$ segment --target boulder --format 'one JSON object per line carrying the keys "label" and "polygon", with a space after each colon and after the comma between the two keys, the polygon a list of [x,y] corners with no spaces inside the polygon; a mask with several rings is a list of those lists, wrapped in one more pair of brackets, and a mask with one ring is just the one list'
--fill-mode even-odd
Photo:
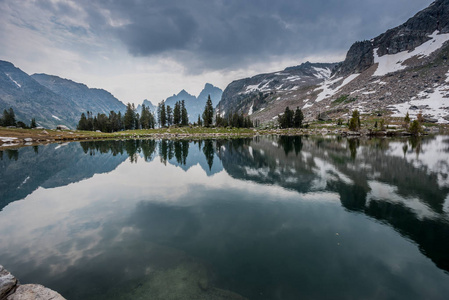
{"label": "boulder", "polygon": [[438,119],[430,117],[424,117],[424,122],[429,123],[437,123],[438,121]]}
{"label": "boulder", "polygon": [[4,299],[7,295],[14,291],[16,287],[17,283],[17,279],[10,273],[6,270],[4,269],[2,265],[0,265],[0,299]]}
{"label": "boulder", "polygon": [[57,125],[56,129],[61,130],[70,130],[67,126],[63,125]]}
{"label": "boulder", "polygon": [[6,298],[6,300],[66,300],[60,294],[56,292],[41,285],[35,284],[28,284],[24,285],[19,285],[15,292]]}

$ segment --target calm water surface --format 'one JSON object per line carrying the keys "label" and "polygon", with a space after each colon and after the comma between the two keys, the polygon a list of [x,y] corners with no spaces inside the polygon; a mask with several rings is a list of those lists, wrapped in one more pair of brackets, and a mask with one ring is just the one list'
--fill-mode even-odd
{"label": "calm water surface", "polygon": [[0,151],[0,262],[24,283],[39,283],[58,291],[69,300],[80,299],[447,299],[449,292],[449,137],[438,136],[424,139],[375,140],[291,137],[264,137],[236,140],[207,140],[202,142],[146,140],[58,144]]}

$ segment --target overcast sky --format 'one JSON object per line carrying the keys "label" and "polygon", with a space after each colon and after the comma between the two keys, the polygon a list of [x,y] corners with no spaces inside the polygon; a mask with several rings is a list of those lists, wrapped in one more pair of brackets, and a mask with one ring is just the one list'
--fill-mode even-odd
{"label": "overcast sky", "polygon": [[399,25],[430,4],[430,0],[187,0],[0,0],[0,60],[8,60],[29,74],[46,73],[84,83],[91,87],[106,89],[123,102],[141,103],[143,99],[150,99],[154,104],[183,89],[197,96],[207,81],[223,89],[233,80],[255,75],[259,73],[277,71],[306,61],[317,62],[334,62],[343,60],[347,51],[353,42],[372,38],[395,26]]}

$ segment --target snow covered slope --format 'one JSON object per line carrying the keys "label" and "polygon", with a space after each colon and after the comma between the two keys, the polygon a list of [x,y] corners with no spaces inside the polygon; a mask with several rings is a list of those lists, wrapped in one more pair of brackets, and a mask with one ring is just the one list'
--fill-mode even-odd
{"label": "snow covered slope", "polygon": [[[333,119],[348,118],[352,110],[357,109],[364,114],[389,115],[403,118],[408,111],[413,119],[418,113],[422,113],[428,122],[449,123],[449,0],[437,0],[427,8],[419,12],[403,24],[389,30],[373,39],[354,43],[348,51],[345,61],[330,68],[322,68],[309,76],[295,76],[286,70],[271,74],[264,74],[231,83],[225,91],[219,107],[221,113],[229,111],[242,111],[262,123],[275,123],[277,116],[283,112],[287,106],[293,109],[297,107],[302,109],[307,120],[316,119],[318,115],[326,115]],[[308,70],[314,70],[314,66],[309,66]],[[333,70],[330,75],[326,70]]]}

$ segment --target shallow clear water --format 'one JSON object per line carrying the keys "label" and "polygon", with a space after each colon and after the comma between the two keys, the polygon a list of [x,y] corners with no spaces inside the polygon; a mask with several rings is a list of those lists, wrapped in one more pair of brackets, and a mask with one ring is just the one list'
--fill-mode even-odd
{"label": "shallow clear water", "polygon": [[67,299],[397,299],[447,299],[449,287],[449,137],[438,136],[424,139],[373,140],[291,137],[260,137],[249,139],[193,142],[163,141],[126,141],[55,144],[0,152],[0,262],[24,283],[40,283],[60,292]]}

